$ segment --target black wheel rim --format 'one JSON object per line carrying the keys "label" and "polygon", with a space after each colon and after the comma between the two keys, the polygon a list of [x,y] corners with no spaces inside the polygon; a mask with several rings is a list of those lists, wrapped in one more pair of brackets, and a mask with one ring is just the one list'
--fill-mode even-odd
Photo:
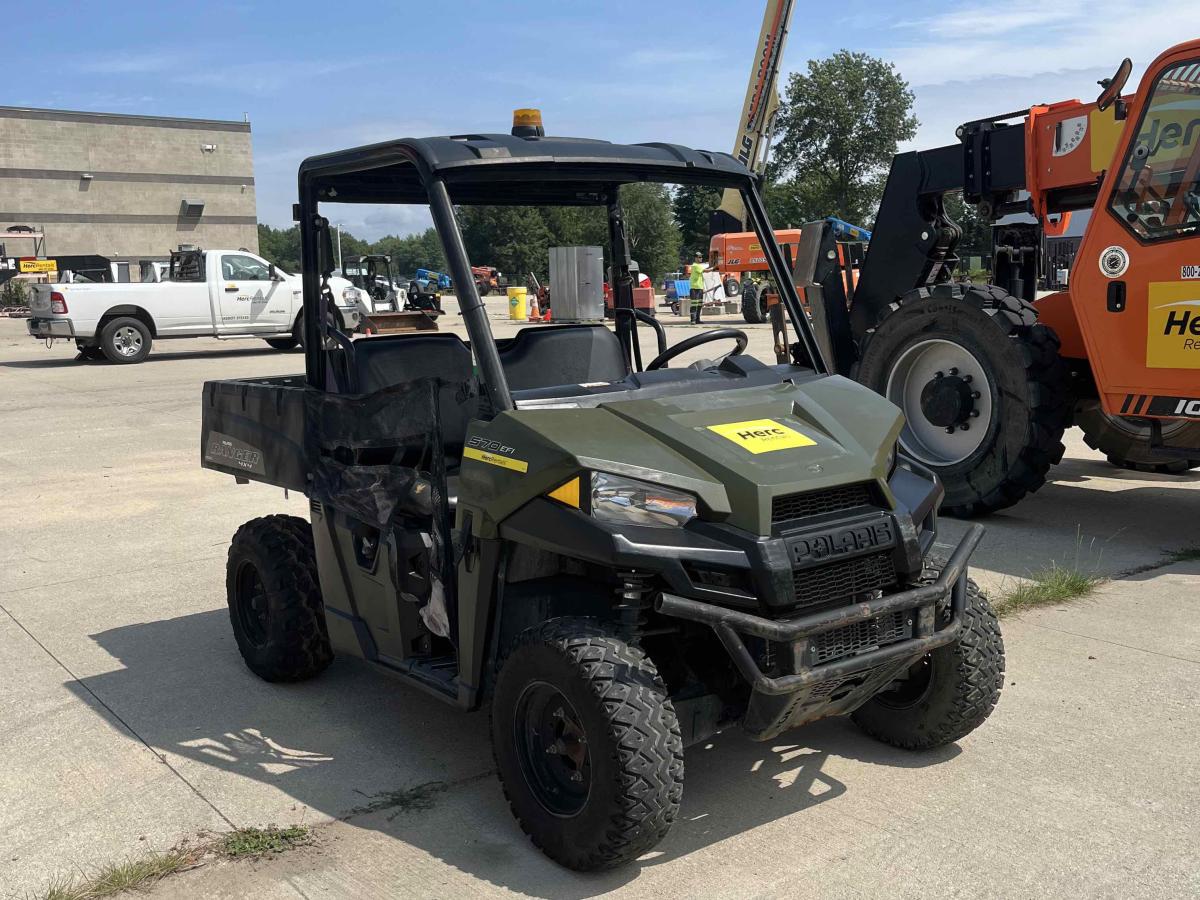
{"label": "black wheel rim", "polygon": [[269,607],[266,589],[256,567],[250,563],[243,563],[239,570],[236,583],[235,606],[239,624],[243,634],[254,647],[261,648],[266,644],[269,624]]}
{"label": "black wheel rim", "polygon": [[519,698],[514,719],[514,742],[523,775],[531,791],[540,804],[553,815],[566,818],[577,815],[586,805],[591,785],[591,766],[589,746],[579,715],[563,694],[552,685],[541,681],[528,684]]}
{"label": "black wheel rim", "polygon": [[910,668],[904,678],[894,687],[880,694],[876,698],[881,705],[893,709],[909,709],[921,703],[927,695],[933,682],[935,662],[932,654],[927,654]]}

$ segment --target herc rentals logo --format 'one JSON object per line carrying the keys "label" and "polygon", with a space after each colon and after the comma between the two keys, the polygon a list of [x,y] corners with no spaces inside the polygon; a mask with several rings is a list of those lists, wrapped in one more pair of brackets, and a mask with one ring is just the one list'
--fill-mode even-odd
{"label": "herc rentals logo", "polygon": [[1160,282],[1149,284],[1146,364],[1148,368],[1177,368],[1200,369],[1200,282]]}
{"label": "herc rentals logo", "polygon": [[785,449],[814,446],[816,442],[803,433],[770,419],[762,419],[708,426],[709,430],[734,443],[753,454]]}

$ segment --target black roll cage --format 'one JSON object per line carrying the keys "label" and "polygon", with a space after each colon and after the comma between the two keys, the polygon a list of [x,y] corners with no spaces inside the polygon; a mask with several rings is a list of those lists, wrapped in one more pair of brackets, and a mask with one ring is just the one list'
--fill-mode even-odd
{"label": "black roll cage", "polygon": [[454,212],[454,205],[599,206],[607,207],[617,334],[630,370],[641,357],[633,311],[633,283],[625,224],[618,197],[620,184],[645,182],[698,184],[740,190],[752,226],[760,237],[771,274],[811,367],[822,375],[830,372],[793,284],[790,269],[776,240],[753,175],[731,156],[667,144],[619,144],[571,138],[524,138],[507,135],[466,135],[453,137],[406,139],[308,158],[301,165],[298,177],[299,202],[293,210],[301,235],[306,381],[317,390],[326,390],[326,337],[348,347],[344,334],[328,335],[327,284],[334,262],[321,246],[328,240],[329,222],[319,213],[320,202],[428,204],[444,250],[466,327],[492,409],[498,412],[515,408]]}

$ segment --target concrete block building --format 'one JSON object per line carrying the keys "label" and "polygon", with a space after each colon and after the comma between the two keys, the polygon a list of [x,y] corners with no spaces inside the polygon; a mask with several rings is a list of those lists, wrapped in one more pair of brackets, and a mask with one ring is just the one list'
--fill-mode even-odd
{"label": "concrete block building", "polygon": [[213,247],[258,249],[255,190],[250,126],[248,122],[0,107],[0,241],[8,257],[34,255],[33,243],[8,231],[10,226],[25,226],[45,235],[41,255],[100,254],[118,263],[119,280],[138,280],[142,261],[164,260],[181,243]]}

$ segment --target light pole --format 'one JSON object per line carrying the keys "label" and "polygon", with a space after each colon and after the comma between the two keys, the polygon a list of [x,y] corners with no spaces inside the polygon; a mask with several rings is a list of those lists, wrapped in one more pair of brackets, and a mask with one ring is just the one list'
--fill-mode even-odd
{"label": "light pole", "polygon": [[342,248],[341,239],[342,223],[336,223],[337,235],[337,250],[338,266],[339,272],[344,273],[344,270],[342,260]]}

